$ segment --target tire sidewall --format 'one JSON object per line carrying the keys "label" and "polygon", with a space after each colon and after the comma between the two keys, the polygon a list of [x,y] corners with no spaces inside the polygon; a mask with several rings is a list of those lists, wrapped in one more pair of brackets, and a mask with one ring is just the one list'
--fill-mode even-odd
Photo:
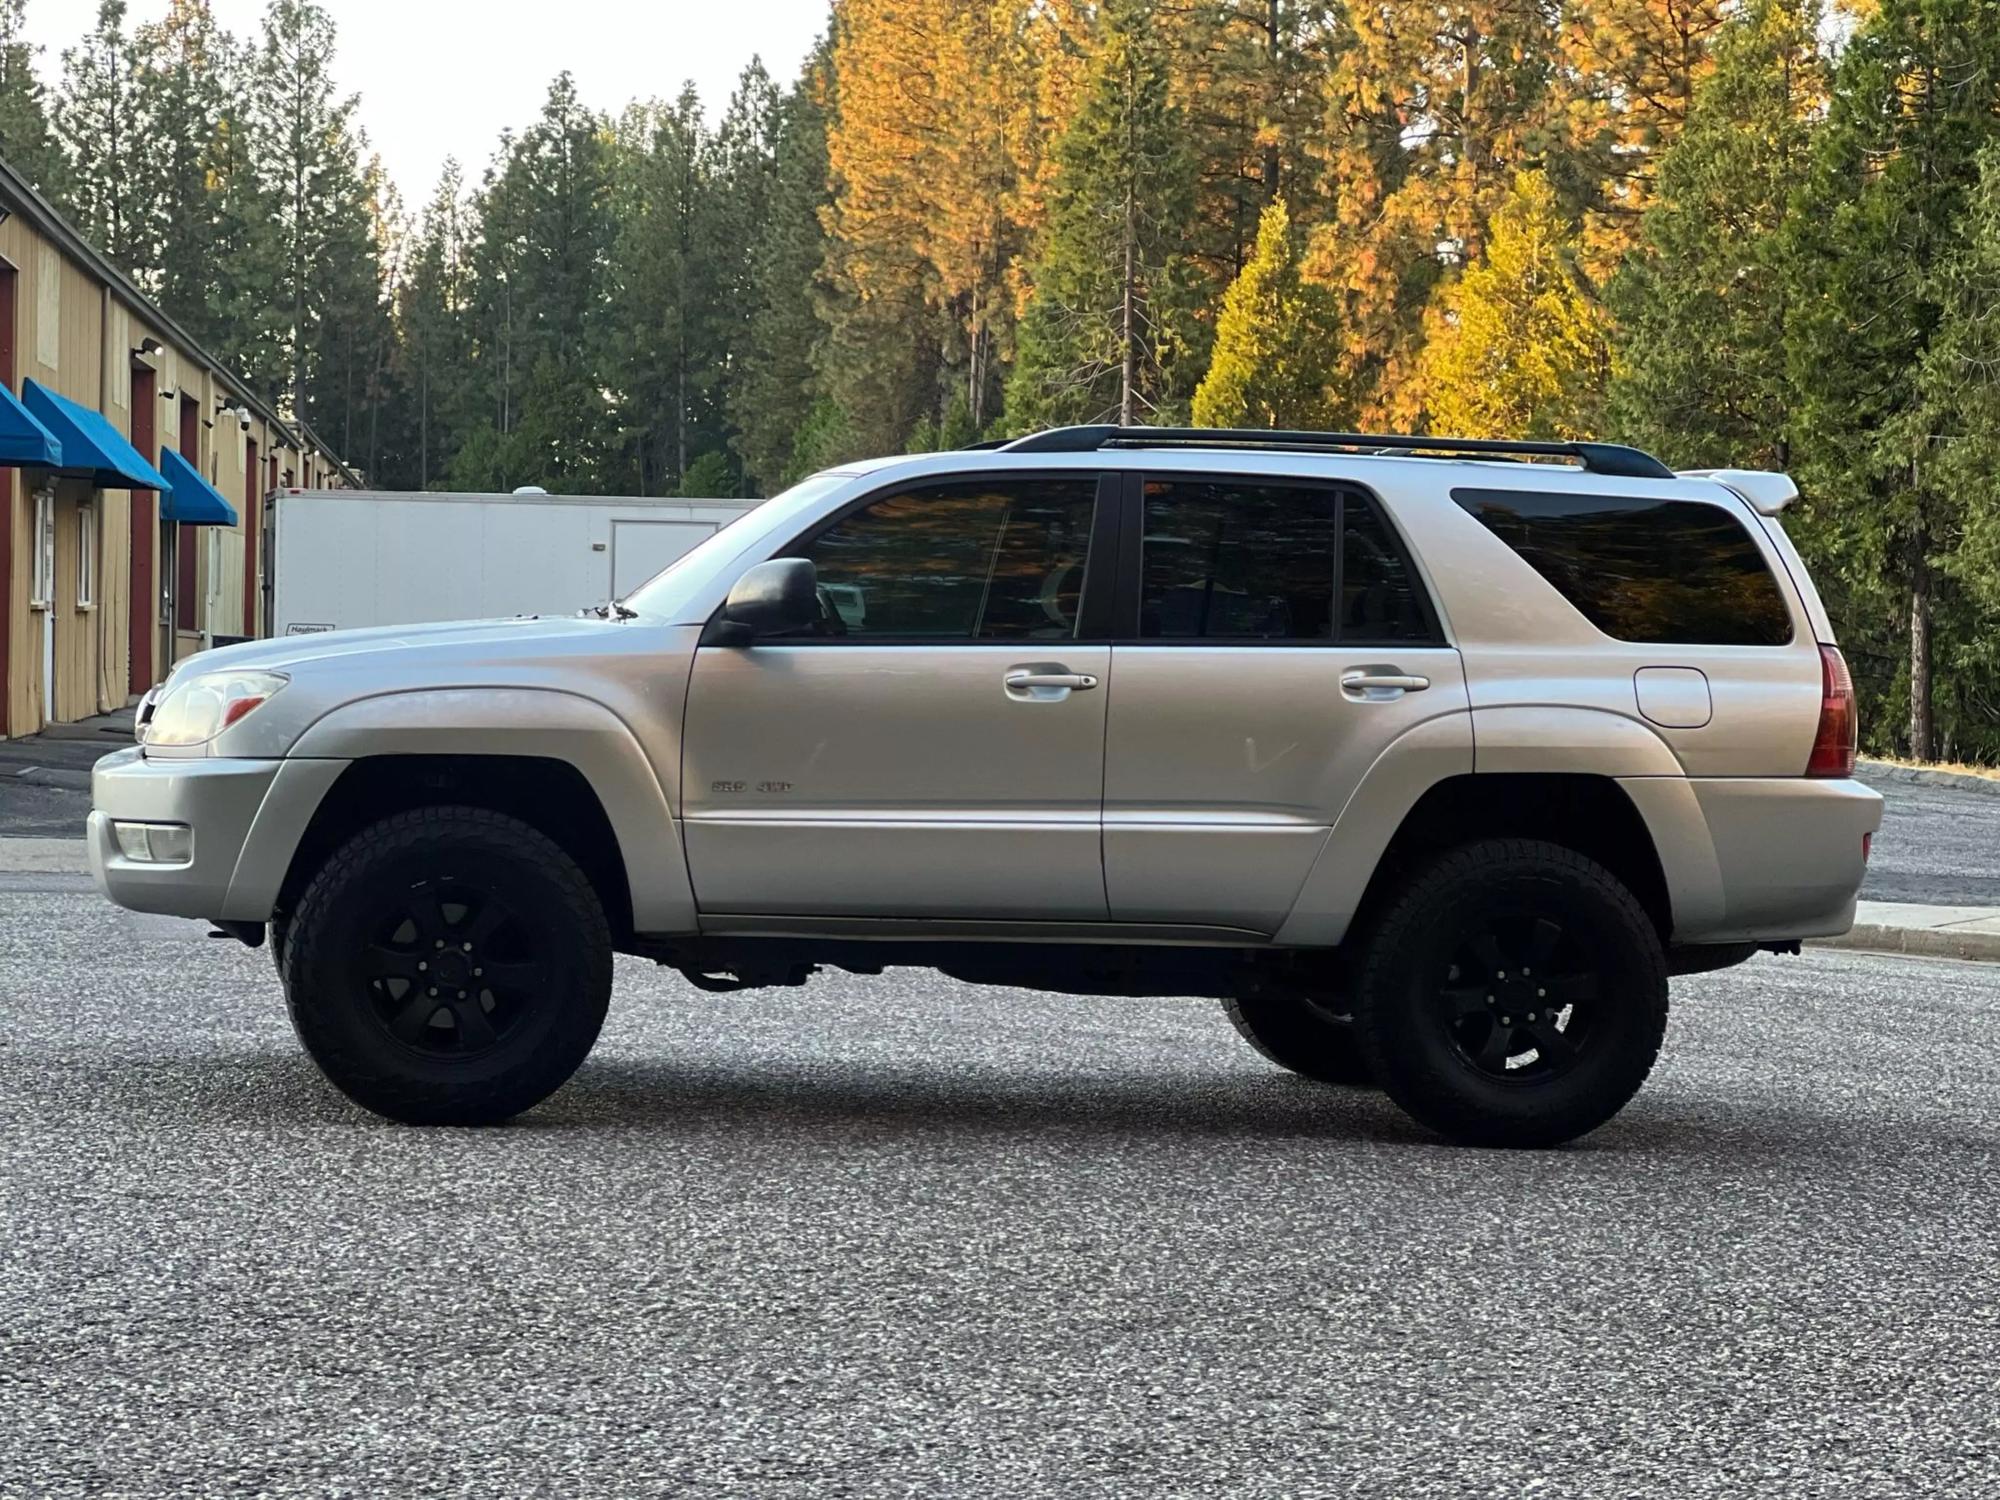
{"label": "tire sidewall", "polygon": [[[292,1021],[303,1043],[336,1086],[367,1108],[405,1121],[475,1123],[501,1120],[545,1098],[574,1071],[595,1041],[608,1004],[611,973],[610,944],[602,913],[580,871],[556,845],[525,825],[472,810],[439,809],[392,819],[366,830],[335,855],[308,889],[289,925],[282,963]],[[492,1047],[462,1058],[423,1051],[394,1037],[380,1019],[361,961],[385,892],[448,877],[493,893],[532,934],[547,978],[515,1024]]]}
{"label": "tire sidewall", "polygon": [[[1636,1092],[1651,1069],[1663,1035],[1667,1000],[1666,970],[1658,934],[1633,896],[1605,870],[1565,849],[1516,843],[1476,845],[1439,861],[1389,912],[1367,955],[1356,1022],[1362,1050],[1388,1094],[1418,1119],[1462,1141],[1501,1145],[1548,1145],[1574,1138],[1611,1118]],[[1483,1072],[1456,1046],[1439,992],[1452,957],[1468,934],[1493,915],[1526,911],[1551,916],[1591,949],[1603,975],[1606,1002],[1594,1012],[1576,1064],[1554,1078],[1507,1080]]]}

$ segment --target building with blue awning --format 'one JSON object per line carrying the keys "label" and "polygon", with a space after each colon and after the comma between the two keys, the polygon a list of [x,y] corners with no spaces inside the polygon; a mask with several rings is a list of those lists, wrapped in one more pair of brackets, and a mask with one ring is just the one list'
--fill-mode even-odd
{"label": "building with blue awning", "polygon": [[28,468],[50,469],[59,468],[62,462],[62,450],[59,440],[9,389],[0,385],[0,465]]}
{"label": "building with blue awning", "polygon": [[23,382],[22,407],[49,432],[56,435],[60,460],[53,466],[62,476],[86,479],[95,487],[168,491],[171,483],[131,445],[101,414],[57,394],[31,378]]}
{"label": "building with blue awning", "polygon": [[238,519],[236,509],[176,451],[169,449],[162,452],[161,468],[170,490],[162,497],[161,518],[186,526],[236,526]]}
{"label": "building with blue awning", "polygon": [[281,415],[146,297],[6,163],[0,159],[0,738],[120,707],[163,678],[176,661],[214,644],[261,634],[267,628],[261,580],[263,499],[275,489],[358,487],[360,479],[302,425]]}

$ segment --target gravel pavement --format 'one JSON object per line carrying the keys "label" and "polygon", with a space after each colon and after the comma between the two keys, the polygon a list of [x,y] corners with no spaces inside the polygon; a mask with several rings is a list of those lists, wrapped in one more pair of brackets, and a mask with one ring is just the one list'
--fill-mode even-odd
{"label": "gravel pavement", "polygon": [[1995,1159],[2000,1143],[2000,968],[1816,952],[1685,981],[1655,1080],[1618,1121],[1568,1150],[1512,1155],[1441,1146],[1371,1093],[1301,1084],[1255,1057],[1208,1002],[1065,999],[959,985],[913,972],[728,997],[624,959],[610,1026],[591,1064],[549,1105],[501,1130],[410,1131],[358,1114],[323,1085],[290,1036],[266,954],[203,939],[196,924],[116,912],[72,876],[0,876],[0,1496],[685,1496],[1990,1496],[1999,1491]]}

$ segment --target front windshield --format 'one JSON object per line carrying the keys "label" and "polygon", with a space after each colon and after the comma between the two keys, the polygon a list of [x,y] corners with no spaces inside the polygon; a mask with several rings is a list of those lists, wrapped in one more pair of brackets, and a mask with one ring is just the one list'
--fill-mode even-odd
{"label": "front windshield", "polygon": [[643,616],[670,619],[680,613],[693,593],[703,586],[712,571],[707,564],[728,557],[746,545],[745,527],[763,534],[780,526],[793,514],[854,479],[851,473],[828,471],[814,475],[789,488],[711,535],[626,596],[622,603]]}

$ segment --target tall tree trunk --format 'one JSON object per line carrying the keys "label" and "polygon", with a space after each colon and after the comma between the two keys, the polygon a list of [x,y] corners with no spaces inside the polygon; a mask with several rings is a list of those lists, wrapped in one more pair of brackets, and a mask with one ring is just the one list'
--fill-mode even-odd
{"label": "tall tree trunk", "polygon": [[[1281,0],[1269,0],[1265,25],[1266,55],[1270,102],[1275,105],[1278,100],[1282,86],[1280,49],[1282,37]],[[1267,120],[1267,139],[1263,149],[1262,170],[1265,206],[1276,201],[1280,193],[1280,144],[1273,123]]]}
{"label": "tall tree trunk", "polygon": [[1909,753],[1914,760],[1931,760],[1935,751],[1932,704],[1932,577],[1927,555],[1928,538],[1921,524],[1914,540],[1910,593],[1910,676]]}
{"label": "tall tree trunk", "polygon": [[1136,247],[1136,204],[1133,186],[1128,182],[1125,194],[1121,326],[1122,358],[1119,426],[1132,426],[1135,419],[1135,391],[1137,372]]}

